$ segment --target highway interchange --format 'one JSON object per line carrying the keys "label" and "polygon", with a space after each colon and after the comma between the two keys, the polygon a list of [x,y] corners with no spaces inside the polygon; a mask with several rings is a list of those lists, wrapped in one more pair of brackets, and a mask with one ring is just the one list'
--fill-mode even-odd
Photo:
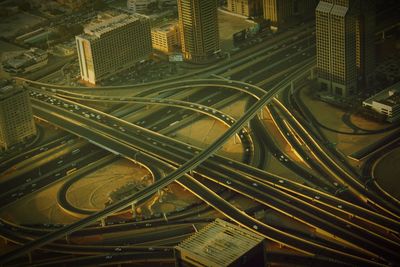
{"label": "highway interchange", "polygon": [[[176,231],[147,234],[150,245],[104,246],[81,246],[53,241],[66,239],[77,232],[91,231],[100,232],[110,228],[96,226],[105,223],[105,218],[123,209],[137,206],[171,183],[175,181],[200,198],[206,204],[199,204],[206,213],[211,207],[238,224],[263,235],[275,244],[296,251],[295,255],[287,253],[299,261],[322,262],[326,265],[380,266],[400,264],[399,223],[400,209],[397,201],[377,191],[373,191],[360,181],[358,174],[325,143],[323,139],[292,106],[290,93],[303,85],[312,74],[315,63],[314,59],[313,28],[304,24],[290,42],[280,42],[239,58],[182,79],[136,86],[123,86],[103,89],[71,88],[25,81],[30,89],[35,116],[73,134],[59,141],[59,145],[69,147],[61,152],[71,155],[69,164],[58,164],[58,158],[51,164],[62,165],[55,170],[42,168],[43,174],[27,183],[39,187],[65,176],[67,183],[79,178],[78,172],[86,173],[112,161],[117,157],[123,157],[146,167],[153,176],[154,183],[140,191],[99,211],[78,210],[68,204],[64,197],[66,189],[60,193],[58,199],[65,210],[83,218],[75,223],[54,228],[50,231],[17,226],[3,220],[1,236],[23,245],[1,257],[1,263],[9,262],[39,248],[69,254],[84,254],[84,257],[75,259],[69,257],[57,261],[84,265],[92,261],[107,264],[145,260],[151,257],[156,261],[167,262],[172,258],[171,242],[164,246],[154,240],[156,236],[170,240],[174,236],[186,236],[191,233],[190,226],[196,221],[190,209],[168,215],[169,224],[162,218],[148,218],[155,222],[124,222],[114,227],[134,227],[143,228],[165,225],[176,226]],[[264,223],[229,202],[232,192],[254,200],[261,206],[270,208],[313,229],[325,238],[309,237]],[[202,148],[175,139],[173,131],[205,116],[223,123],[228,129],[208,147]],[[294,160],[276,145],[261,122],[267,112],[273,119],[276,126],[288,142],[307,164],[308,168]],[[263,170],[269,156],[273,157],[305,180],[302,184]],[[239,139],[244,151],[242,162],[219,155],[218,150],[231,138]],[[2,198],[5,203],[17,200],[21,192],[17,188],[27,180],[20,181],[17,174],[10,172]],[[222,107],[240,99],[248,99],[246,113],[237,120],[221,111]],[[103,112],[87,105],[95,102],[120,104],[118,108],[109,112]],[[284,252],[271,252],[271,258],[284,263],[287,256]],[[50,260],[40,266],[55,264],[57,260]],[[77,168],[76,173],[66,175],[71,168]],[[215,184],[222,189],[222,193],[215,190]],[[82,137],[78,141],[73,136]]]}

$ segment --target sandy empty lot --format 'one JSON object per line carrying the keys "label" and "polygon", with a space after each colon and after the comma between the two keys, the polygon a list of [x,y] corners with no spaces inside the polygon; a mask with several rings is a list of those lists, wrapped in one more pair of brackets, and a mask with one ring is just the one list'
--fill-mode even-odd
{"label": "sandy empty lot", "polygon": [[385,155],[377,164],[374,171],[374,175],[377,180],[378,184],[386,191],[390,194],[400,200],[400,165],[398,164],[400,161],[400,148],[398,148]]}

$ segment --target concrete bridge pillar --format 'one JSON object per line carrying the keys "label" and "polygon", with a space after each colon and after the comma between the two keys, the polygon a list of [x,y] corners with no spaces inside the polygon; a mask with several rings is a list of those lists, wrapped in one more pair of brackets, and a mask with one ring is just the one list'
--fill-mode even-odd
{"label": "concrete bridge pillar", "polygon": [[67,234],[65,237],[67,245],[68,244],[70,244],[70,235]]}
{"label": "concrete bridge pillar", "polygon": [[313,80],[316,78],[315,72],[315,68],[312,68],[310,72],[310,79]]}
{"label": "concrete bridge pillar", "polygon": [[263,107],[260,111],[260,119],[263,120],[264,120],[264,114],[263,109],[264,109]]}
{"label": "concrete bridge pillar", "polygon": [[137,217],[136,216],[136,210],[134,202],[131,206],[132,219],[133,218]]}
{"label": "concrete bridge pillar", "polygon": [[295,81],[291,81],[290,86],[290,91],[292,95],[294,92],[294,87],[295,89],[294,82]]}
{"label": "concrete bridge pillar", "polygon": [[241,140],[239,136],[239,134],[235,134],[234,137],[234,144],[241,144]]}
{"label": "concrete bridge pillar", "polygon": [[28,256],[29,264],[32,264],[32,253],[30,252],[28,252]]}
{"label": "concrete bridge pillar", "polygon": [[158,192],[158,196],[159,198],[158,199],[159,203],[162,203],[163,201],[162,197],[163,199],[163,191],[159,189]]}

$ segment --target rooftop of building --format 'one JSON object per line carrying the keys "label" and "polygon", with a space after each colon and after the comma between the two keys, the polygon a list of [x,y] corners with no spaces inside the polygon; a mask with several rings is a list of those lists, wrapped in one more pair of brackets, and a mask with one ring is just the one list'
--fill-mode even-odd
{"label": "rooftop of building", "polygon": [[389,90],[389,96],[385,99],[382,100],[382,103],[388,106],[392,106],[392,107],[400,104],[400,91],[395,91],[391,90],[390,92]]}
{"label": "rooftop of building", "polygon": [[87,25],[84,29],[84,34],[81,35],[83,36],[90,37],[90,36],[99,38],[100,37],[104,34],[114,30],[118,28],[146,17],[146,16],[139,14],[121,14],[105,19],[102,21],[95,23],[94,23]]}
{"label": "rooftop of building", "polygon": [[400,105],[400,82],[398,82],[394,84],[385,89],[369,98],[364,101],[365,102],[371,104],[372,102],[376,102],[384,104],[388,106],[391,106]]}
{"label": "rooftop of building", "polygon": [[168,24],[164,24],[157,27],[155,27],[151,30],[153,31],[168,32],[176,26],[176,23],[166,23]]}
{"label": "rooftop of building", "polygon": [[8,84],[1,87],[0,88],[0,101],[6,99],[15,94],[23,90],[23,88],[19,86],[16,86],[12,84]]}
{"label": "rooftop of building", "polygon": [[327,2],[321,1],[317,4],[316,11],[320,12],[324,12],[325,13],[330,12],[331,8],[332,10],[333,4]]}
{"label": "rooftop of building", "polygon": [[47,52],[41,49],[35,48],[31,48],[31,49],[24,52],[15,56],[10,58],[3,62],[3,65],[10,66],[13,68],[17,69],[22,67],[46,60],[48,56]]}
{"label": "rooftop of building", "polygon": [[348,11],[348,8],[344,6],[339,5],[335,5],[332,7],[331,14],[333,15],[341,17],[344,17]]}
{"label": "rooftop of building", "polygon": [[263,242],[264,237],[248,230],[220,219],[217,220],[209,224],[193,235],[179,244],[175,249],[182,252],[184,251],[205,262],[211,263],[210,266],[228,266],[239,258],[248,251]]}

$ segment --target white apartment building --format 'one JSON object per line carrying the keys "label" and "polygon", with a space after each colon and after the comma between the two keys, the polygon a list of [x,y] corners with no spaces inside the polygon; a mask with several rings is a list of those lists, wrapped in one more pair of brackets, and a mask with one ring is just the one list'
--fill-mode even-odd
{"label": "white apartment building", "polygon": [[129,67],[133,66],[138,62],[149,57],[152,52],[150,22],[148,17],[138,14],[132,15],[122,14],[101,22],[93,24],[84,28],[84,33],[76,37],[76,42],[82,80],[86,81],[92,84],[96,84],[96,82]]}

